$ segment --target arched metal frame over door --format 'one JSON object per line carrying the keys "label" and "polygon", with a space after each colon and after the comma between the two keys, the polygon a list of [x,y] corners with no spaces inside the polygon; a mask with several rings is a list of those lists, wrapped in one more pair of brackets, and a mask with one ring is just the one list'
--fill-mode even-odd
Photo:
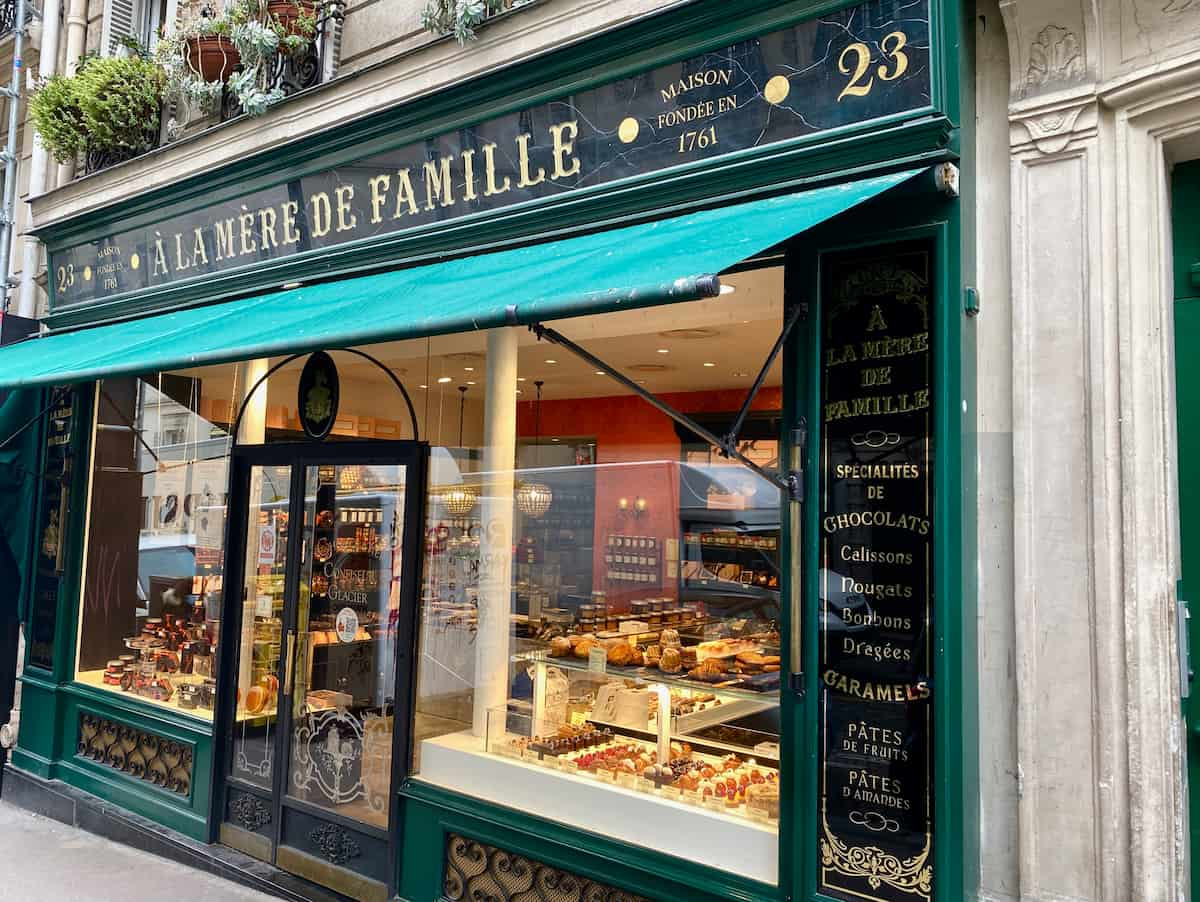
{"label": "arched metal frame over door", "polygon": [[428,449],[420,440],[416,410],[402,382],[378,360],[359,350],[346,350],[386,371],[407,405],[414,438],[404,441],[289,441],[255,445],[238,442],[248,403],[274,372],[306,355],[294,355],[272,366],[255,381],[235,419],[226,536],[225,584],[219,669],[211,838],[354,898],[386,900],[392,894],[397,850],[398,785],[411,752],[412,669]]}

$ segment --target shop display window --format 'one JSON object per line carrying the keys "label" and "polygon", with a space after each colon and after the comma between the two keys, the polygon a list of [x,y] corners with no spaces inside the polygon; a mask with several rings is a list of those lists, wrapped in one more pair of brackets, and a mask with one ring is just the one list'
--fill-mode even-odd
{"label": "shop display window", "polygon": [[213,391],[226,398],[236,395],[237,368],[231,366],[186,373],[163,373],[141,378],[104,379],[96,387],[87,526],[79,622],[76,681],[211,720],[216,698],[216,665],[220,628],[229,437],[229,406],[213,404]]}
{"label": "shop display window", "polygon": [[[530,341],[518,348],[515,386],[488,382],[486,392],[518,392],[511,471],[487,466],[504,455],[494,447],[436,448],[451,465],[431,473],[420,611],[413,769],[422,779],[501,804],[764,882],[776,881],[780,808],[781,492],[769,478],[725,458],[648,403],[567,352]],[[738,274],[737,306],[723,298],[666,308],[566,320],[555,327],[680,410],[728,428],[781,327],[782,279],[777,269]],[[782,367],[776,362],[755,402],[755,430],[745,452],[763,467],[777,467]]]}

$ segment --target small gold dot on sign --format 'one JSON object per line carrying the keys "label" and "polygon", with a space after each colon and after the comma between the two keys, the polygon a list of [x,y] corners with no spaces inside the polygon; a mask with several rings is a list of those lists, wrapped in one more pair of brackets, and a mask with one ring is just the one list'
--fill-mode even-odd
{"label": "small gold dot on sign", "polygon": [[132,269],[137,270],[140,265],[140,259],[139,254],[135,253],[131,255],[130,261],[130,265]]}
{"label": "small gold dot on sign", "polygon": [[84,267],[83,276],[85,281],[91,281],[92,277],[92,269],[90,265]]}
{"label": "small gold dot on sign", "polygon": [[777,105],[783,102],[786,98],[790,90],[790,83],[786,77],[777,75],[771,78],[767,83],[764,90],[764,97],[769,103]]}
{"label": "small gold dot on sign", "polygon": [[618,136],[621,141],[626,144],[631,143],[637,138],[640,127],[638,121],[631,117],[626,117],[620,124],[618,130]]}

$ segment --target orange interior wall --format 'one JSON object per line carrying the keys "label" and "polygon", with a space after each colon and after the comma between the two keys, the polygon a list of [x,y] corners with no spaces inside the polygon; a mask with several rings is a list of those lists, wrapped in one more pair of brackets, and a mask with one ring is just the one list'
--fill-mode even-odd
{"label": "orange interior wall", "polygon": [[[654,596],[676,598],[679,579],[667,576],[665,562],[666,540],[680,540],[678,465],[682,449],[673,421],[636,395],[542,401],[540,437],[587,438],[596,441],[597,464],[633,464],[637,466],[597,467],[595,498],[596,510],[593,543],[594,590],[606,591],[607,600],[619,610],[627,610],[631,600]],[[613,534],[655,537],[659,542],[661,585],[642,583],[607,583],[606,538]],[[745,398],[744,390],[661,394],[661,399],[682,413],[736,413]],[[518,436],[523,439],[535,437],[534,401],[521,401],[517,411]],[[751,409],[776,411],[782,408],[782,389],[766,387],[760,391]],[[631,511],[636,497],[646,498],[647,510],[640,518],[618,509],[618,498],[627,497]]]}

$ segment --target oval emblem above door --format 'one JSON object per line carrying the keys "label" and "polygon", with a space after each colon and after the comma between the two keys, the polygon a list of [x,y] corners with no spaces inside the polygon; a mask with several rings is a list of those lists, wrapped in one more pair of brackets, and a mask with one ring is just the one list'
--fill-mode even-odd
{"label": "oval emblem above door", "polygon": [[314,440],[323,440],[331,432],[337,415],[340,395],[338,374],[335,363],[327,352],[319,351],[310,355],[305,364],[299,380],[297,404],[300,422],[305,434]]}

